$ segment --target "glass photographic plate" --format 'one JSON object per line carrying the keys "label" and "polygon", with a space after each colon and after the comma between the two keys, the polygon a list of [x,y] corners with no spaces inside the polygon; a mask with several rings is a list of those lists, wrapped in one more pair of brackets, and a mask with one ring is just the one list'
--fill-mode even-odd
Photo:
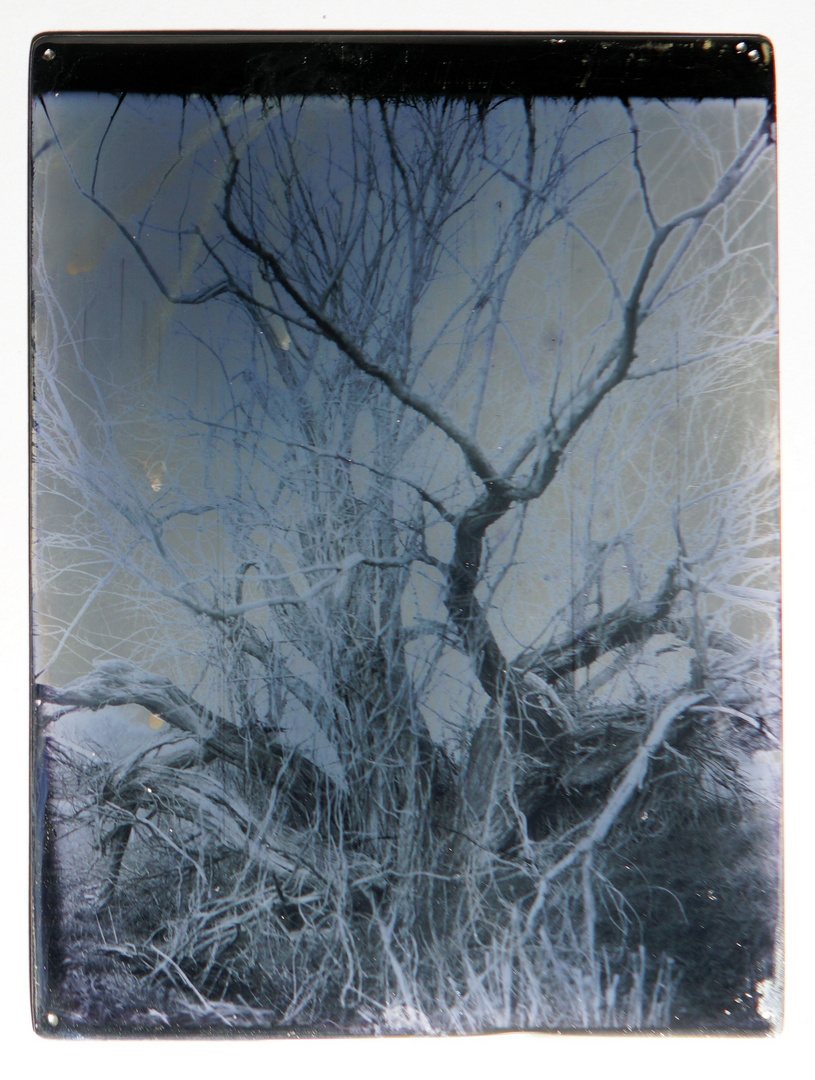
{"label": "glass photographic plate", "polygon": [[766,39],[500,35],[52,35],[39,36],[31,48],[32,842],[34,1025],[42,1035],[434,1035],[512,1030],[767,1033],[780,1025],[780,735],[775,184],[772,47]]}

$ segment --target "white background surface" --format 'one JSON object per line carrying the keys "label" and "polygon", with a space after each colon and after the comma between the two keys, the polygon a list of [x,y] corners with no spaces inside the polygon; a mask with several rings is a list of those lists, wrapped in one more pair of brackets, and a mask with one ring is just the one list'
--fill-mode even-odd
{"label": "white background surface", "polygon": [[[812,1075],[815,1052],[815,882],[811,867],[815,854],[815,512],[815,336],[812,325],[815,314],[815,10],[804,0],[787,3],[751,0],[571,0],[342,0],[298,0],[285,4],[263,0],[139,0],[126,5],[101,0],[5,0],[0,33],[0,207],[0,493],[0,666],[2,745],[0,796],[0,1058],[5,1075],[69,1080],[104,1076],[113,1080],[182,1076],[254,1078],[292,1073],[300,1080],[314,1076],[461,1077],[639,1077],[791,1077]],[[566,1037],[528,1035],[449,1039],[169,1042],[45,1041],[32,1034],[28,993],[28,929],[27,328],[27,69],[30,38],[44,30],[204,29],[388,29],[580,31],[767,35],[775,45],[778,81],[780,193],[785,736],[788,942],[786,1027],[776,1038]]]}

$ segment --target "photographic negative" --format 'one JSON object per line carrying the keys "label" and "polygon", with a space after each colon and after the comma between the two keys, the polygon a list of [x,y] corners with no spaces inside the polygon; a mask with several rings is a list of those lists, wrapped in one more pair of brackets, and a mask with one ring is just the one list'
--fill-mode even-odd
{"label": "photographic negative", "polygon": [[760,38],[233,36],[48,35],[33,42],[31,125],[34,1013],[41,1034],[445,1034],[511,1030],[772,1032],[780,1022],[780,709],[774,111],[771,44]]}

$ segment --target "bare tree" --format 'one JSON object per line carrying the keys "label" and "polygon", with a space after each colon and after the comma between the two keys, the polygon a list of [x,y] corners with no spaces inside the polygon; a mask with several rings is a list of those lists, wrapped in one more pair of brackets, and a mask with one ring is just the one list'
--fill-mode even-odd
{"label": "bare tree", "polygon": [[[743,741],[777,739],[777,518],[772,409],[773,319],[771,120],[756,103],[366,101],[337,99],[149,104],[120,98],[100,121],[92,153],[73,144],[58,101],[45,101],[36,124],[51,146],[39,170],[46,241],[49,191],[66,179],[116,238],[109,243],[180,331],[160,348],[161,372],[122,371],[82,336],[42,241],[36,275],[37,694],[70,813],[100,832],[94,903],[112,928],[93,946],[204,1022],[239,1022],[415,1031],[554,1026],[648,1026],[706,1022],[700,988],[701,949],[675,928],[693,926],[699,887],[714,895],[715,865],[730,844],[728,927],[747,917],[753,939],[742,967],[723,976],[725,1000],[752,991],[772,950],[762,936],[775,920],[770,853],[746,863],[746,835],[768,812],[752,810]],[[141,706],[159,729],[137,752],[89,763],[59,735],[70,711]],[[151,132],[176,147],[135,209],[121,171]],[[157,872],[177,882],[139,927],[126,896],[148,895]],[[740,914],[738,890],[761,864],[765,896]],[[701,835],[711,842],[689,870]]]}

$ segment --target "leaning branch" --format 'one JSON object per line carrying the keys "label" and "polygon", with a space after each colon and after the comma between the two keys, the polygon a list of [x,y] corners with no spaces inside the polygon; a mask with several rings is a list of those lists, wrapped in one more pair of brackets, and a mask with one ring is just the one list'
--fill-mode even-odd
{"label": "leaning branch", "polygon": [[286,788],[292,810],[305,824],[325,798],[333,794],[333,781],[303,754],[280,745],[271,731],[264,731],[263,738],[248,741],[247,732],[202,705],[165,677],[144,671],[125,661],[111,660],[98,664],[94,670],[64,687],[55,687],[41,683],[35,686],[36,704],[54,706],[63,711],[80,708],[96,711],[105,707],[138,704],[172,726],[193,736],[200,742],[203,761],[219,759],[245,770],[250,753],[252,764],[263,774],[273,779],[286,770]]}
{"label": "leaning branch", "polygon": [[648,735],[639,748],[602,810],[595,819],[589,832],[564,856],[550,867],[542,876],[539,883],[536,898],[527,917],[527,925],[531,926],[545,899],[549,884],[581,858],[589,857],[597,846],[603,842],[633,796],[644,784],[651,759],[664,742],[672,724],[687,711],[702,701],[707,695],[703,693],[694,694],[682,692],[668,702],[655,719]]}
{"label": "leaning branch", "polygon": [[647,601],[627,601],[612,611],[593,620],[574,636],[538,650],[526,650],[518,656],[513,666],[524,673],[534,671],[548,679],[559,679],[594,662],[607,653],[625,646],[640,643],[660,632],[665,632],[673,601],[682,589],[677,567],[673,566],[669,570],[657,594]]}

